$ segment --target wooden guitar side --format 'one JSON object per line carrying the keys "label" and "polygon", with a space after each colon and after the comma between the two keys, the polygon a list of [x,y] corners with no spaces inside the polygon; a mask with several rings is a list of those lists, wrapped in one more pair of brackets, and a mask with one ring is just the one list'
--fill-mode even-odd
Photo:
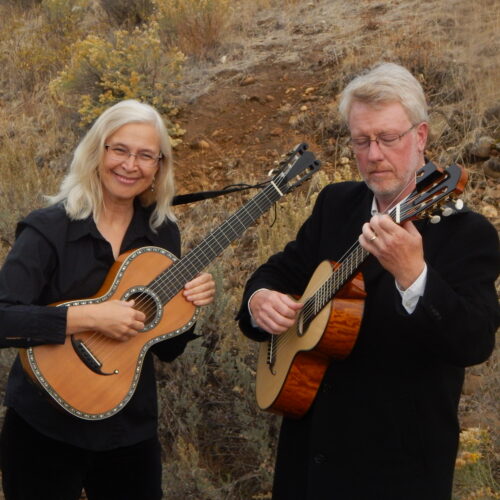
{"label": "wooden guitar side", "polygon": [[[125,342],[116,341],[95,332],[83,332],[73,336],[75,340],[83,340],[102,363],[102,375],[93,371],[78,357],[69,336],[63,345],[42,345],[20,351],[21,361],[26,371],[34,381],[42,386],[59,405],[69,412],[83,419],[96,420],[111,416],[121,409],[132,397],[138,381],[144,357],[149,347],[160,341],[182,333],[194,323],[196,308],[182,296],[182,292],[178,292],[160,311],[159,322],[152,328]],[[146,286],[164,270],[171,266],[175,257],[165,250],[153,247],[148,247],[139,253],[129,252],[121,256],[110,270],[105,281],[100,290],[95,296],[88,299],[54,304],[60,307],[70,307],[76,305],[95,303],[112,300],[122,300],[126,293],[140,286]]]}
{"label": "wooden guitar side", "polygon": [[[279,336],[274,366],[268,363],[269,342],[263,342],[260,346],[257,368],[256,391],[257,402],[260,408],[293,418],[300,418],[309,410],[331,359],[343,359],[349,355],[356,341],[363,313],[365,293],[362,276],[358,273],[337,292],[334,300],[330,302],[318,313],[304,333],[300,336],[296,325]],[[298,301],[304,302],[315,293],[319,286],[331,276],[334,264],[324,260],[316,269],[303,295]]]}

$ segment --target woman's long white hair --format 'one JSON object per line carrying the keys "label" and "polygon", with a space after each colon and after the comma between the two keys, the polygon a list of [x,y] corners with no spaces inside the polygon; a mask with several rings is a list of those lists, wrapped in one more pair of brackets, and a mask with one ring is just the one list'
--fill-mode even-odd
{"label": "woman's long white hair", "polygon": [[159,161],[159,168],[154,180],[154,190],[148,189],[139,196],[142,206],[149,206],[156,201],[156,206],[151,216],[150,225],[153,230],[160,226],[166,219],[176,220],[171,208],[172,199],[175,191],[171,148],[170,139],[165,125],[159,113],[150,105],[133,100],[125,100],[114,105],[102,113],[92,126],[76,148],[69,170],[62,182],[58,194],[47,198],[51,204],[62,203],[70,219],[78,220],[86,218],[92,214],[96,222],[103,209],[103,196],[102,187],[99,176],[99,169],[104,157],[106,140],[116,131],[123,126],[130,123],[147,123],[153,125],[158,133],[162,157]]}

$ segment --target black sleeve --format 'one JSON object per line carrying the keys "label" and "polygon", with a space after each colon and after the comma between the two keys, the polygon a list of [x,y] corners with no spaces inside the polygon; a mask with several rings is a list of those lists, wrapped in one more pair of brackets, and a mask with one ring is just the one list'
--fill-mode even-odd
{"label": "black sleeve", "polygon": [[[425,291],[411,317],[419,334],[419,341],[435,356],[454,366],[468,366],[483,362],[488,358],[494,348],[495,332],[498,326],[500,317],[495,282],[500,270],[500,253],[498,236],[493,226],[481,215],[470,212],[451,217],[447,222],[446,239],[444,235],[438,248],[429,248],[428,271]],[[439,232],[439,224],[435,230]]]}
{"label": "black sleeve", "polygon": [[51,245],[38,231],[30,227],[25,227],[18,236],[0,271],[0,347],[27,347],[45,344],[63,344],[65,340],[67,308],[39,305],[39,298],[55,267],[55,254]]}

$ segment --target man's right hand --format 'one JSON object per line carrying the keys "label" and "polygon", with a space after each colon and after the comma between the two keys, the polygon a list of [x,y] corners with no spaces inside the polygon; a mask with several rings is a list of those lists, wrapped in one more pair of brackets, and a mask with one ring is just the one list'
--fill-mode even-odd
{"label": "man's right hand", "polygon": [[295,323],[298,313],[304,305],[295,301],[287,295],[279,292],[266,289],[261,289],[254,293],[249,302],[249,308],[253,319],[260,328],[272,334],[278,334],[283,333],[289,329]]}

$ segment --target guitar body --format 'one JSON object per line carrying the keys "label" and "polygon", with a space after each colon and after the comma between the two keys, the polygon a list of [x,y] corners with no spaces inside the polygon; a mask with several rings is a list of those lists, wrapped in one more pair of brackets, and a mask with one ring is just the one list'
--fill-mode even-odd
{"label": "guitar body", "polygon": [[180,260],[167,251],[157,247],[145,247],[123,254],[111,268],[99,292],[92,298],[54,304],[58,307],[68,307],[90,304],[97,304],[112,300],[134,300],[134,308],[144,312],[146,317],[144,329],[136,336],[125,342],[115,341],[98,332],[92,331],[67,336],[64,345],[44,345],[20,350],[20,358],[26,372],[60,407],[78,418],[89,420],[101,420],[112,416],[125,407],[135,392],[146,353],[151,346],[161,341],[177,336],[193,326],[196,319],[196,307],[184,298],[182,292],[185,284],[193,279],[266,211],[283,196],[312,176],[320,166],[313,153],[307,151],[307,144],[301,143],[294,148],[280,164],[273,179],[264,183],[261,191],[247,202]]}
{"label": "guitar body", "polygon": [[[256,397],[259,408],[293,418],[300,418],[307,412],[311,405],[331,360],[346,358],[350,353],[356,341],[363,314],[365,293],[362,275],[358,273],[338,291],[334,300],[327,303],[302,332],[300,315],[296,324],[286,332],[269,341],[261,343],[258,358],[256,385]],[[332,275],[334,264],[324,260],[316,269],[303,295],[298,301],[303,303],[317,291],[318,287]],[[276,343],[274,356],[270,356],[271,342]]]}
{"label": "guitar body", "polygon": [[138,335],[125,342],[116,341],[96,332],[89,331],[68,336],[63,345],[43,345],[20,350],[20,357],[25,370],[33,380],[44,388],[55,402],[70,413],[82,419],[99,420],[111,416],[123,408],[135,392],[144,358],[149,348],[156,343],[180,334],[192,326],[196,318],[196,308],[182,296],[182,290],[164,305],[154,292],[146,286],[177,259],[168,251],[155,247],[146,247],[121,255],[110,270],[99,292],[93,298],[53,304],[58,307],[71,307],[77,305],[94,304],[112,300],[136,300],[135,308],[143,311],[146,315],[146,327]]}

